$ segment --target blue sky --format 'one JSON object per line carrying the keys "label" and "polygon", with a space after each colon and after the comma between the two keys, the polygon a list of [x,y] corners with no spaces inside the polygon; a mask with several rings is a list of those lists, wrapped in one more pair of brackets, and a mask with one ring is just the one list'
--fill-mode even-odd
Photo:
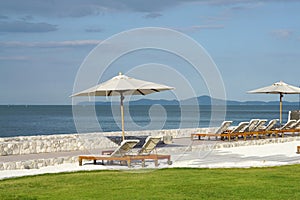
{"label": "blue sky", "polygon": [[[146,27],[160,27],[173,29],[189,36],[203,46],[216,64],[223,80],[227,99],[234,100],[279,100],[277,95],[259,95],[247,94],[246,91],[269,85],[281,80],[293,85],[299,86],[300,62],[300,2],[296,1],[264,0],[259,1],[239,0],[190,0],[186,1],[180,0],[143,1],[135,0],[122,1],[82,0],[54,0],[50,1],[28,0],[12,0],[8,1],[0,1],[0,89],[1,93],[0,104],[71,104],[69,96],[73,91],[73,86],[77,72],[84,59],[97,44],[113,35],[130,29]],[[206,87],[201,83],[190,81],[196,91],[196,95],[210,95]],[[298,95],[287,95],[283,100],[298,101]],[[150,53],[146,61],[151,63],[151,57],[156,57],[156,62],[163,58]],[[130,69],[119,69],[115,67],[110,74],[116,74],[120,71],[125,71]],[[188,98],[190,94],[186,93],[182,98]],[[157,78],[166,79],[158,73]],[[185,90],[179,86],[176,90]],[[146,79],[151,82],[151,76]],[[131,59],[136,59],[132,54]]]}

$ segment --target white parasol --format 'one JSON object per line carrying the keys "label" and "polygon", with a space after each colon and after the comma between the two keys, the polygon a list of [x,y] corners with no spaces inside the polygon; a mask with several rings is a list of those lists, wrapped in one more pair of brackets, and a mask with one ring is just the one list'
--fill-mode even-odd
{"label": "white parasol", "polygon": [[128,95],[145,95],[150,94],[155,92],[159,92],[167,90],[171,90],[175,88],[164,85],[146,81],[135,79],[121,74],[120,72],[119,75],[114,77],[111,79],[107,81],[95,86],[80,92],[74,94],[70,97],[83,96],[120,96],[121,121],[122,125],[122,139],[124,140],[125,135],[124,132],[124,118],[123,101],[125,97],[123,96]]}
{"label": "white parasol", "polygon": [[265,87],[254,90],[248,91],[248,93],[257,93],[274,94],[279,94],[280,96],[280,125],[282,121],[282,98],[284,94],[300,94],[300,88],[295,86],[293,86],[283,82],[284,81],[280,81],[275,83],[270,86]]}

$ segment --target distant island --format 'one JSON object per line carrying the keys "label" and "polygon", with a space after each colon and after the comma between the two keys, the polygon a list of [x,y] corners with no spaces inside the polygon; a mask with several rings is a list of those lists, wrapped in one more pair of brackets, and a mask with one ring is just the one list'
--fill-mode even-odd
{"label": "distant island", "polygon": [[[213,105],[225,105],[223,104],[232,105],[278,105],[280,101],[267,101],[269,102],[261,101],[240,101],[226,100],[211,98],[210,96],[204,95],[205,96],[201,96],[187,99],[179,101],[175,100],[167,100],[161,99],[157,100],[149,99],[142,99],[134,101],[124,102],[131,105],[152,105],[156,104],[163,105],[195,105],[195,102],[198,102],[198,105]],[[86,101],[78,103],[78,105],[112,105],[117,105],[120,103],[117,101],[113,102],[107,101],[101,101],[93,102]],[[284,106],[285,105],[299,105],[299,102],[295,102],[283,101]]]}

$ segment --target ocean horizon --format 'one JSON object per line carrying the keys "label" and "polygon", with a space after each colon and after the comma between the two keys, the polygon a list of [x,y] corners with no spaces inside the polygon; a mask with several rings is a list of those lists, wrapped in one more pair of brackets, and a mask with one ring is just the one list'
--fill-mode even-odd
{"label": "ocean horizon", "polygon": [[[90,123],[94,120],[86,110],[91,108],[91,106],[75,106],[78,110],[79,116],[76,116],[76,120],[85,125],[77,130],[74,121],[71,105],[0,105],[0,137],[26,136],[39,135],[68,134],[96,132],[105,132],[120,131],[120,115],[118,106],[95,106],[98,124]],[[224,120],[229,120],[233,121],[233,125],[237,125],[240,121],[248,121],[254,118],[271,120],[272,119],[279,119],[279,105],[228,105],[224,115],[224,107],[215,106],[213,112],[211,106],[206,105],[194,106],[164,105],[157,106],[145,105],[139,105],[125,107],[125,130],[129,131],[140,130],[171,129],[204,127],[217,126]],[[283,122],[286,122],[288,118],[288,111],[300,109],[295,105],[283,105]]]}

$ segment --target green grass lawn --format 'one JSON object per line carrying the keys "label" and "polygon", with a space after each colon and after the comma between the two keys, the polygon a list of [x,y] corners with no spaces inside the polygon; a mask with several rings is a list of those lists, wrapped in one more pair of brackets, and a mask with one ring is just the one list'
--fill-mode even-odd
{"label": "green grass lawn", "polygon": [[104,199],[206,199],[300,199],[300,165],[287,166],[268,168],[234,169],[192,169],[188,168],[180,169],[164,169],[149,171],[99,171],[70,173],[50,174],[2,180],[0,183],[0,199]]}

